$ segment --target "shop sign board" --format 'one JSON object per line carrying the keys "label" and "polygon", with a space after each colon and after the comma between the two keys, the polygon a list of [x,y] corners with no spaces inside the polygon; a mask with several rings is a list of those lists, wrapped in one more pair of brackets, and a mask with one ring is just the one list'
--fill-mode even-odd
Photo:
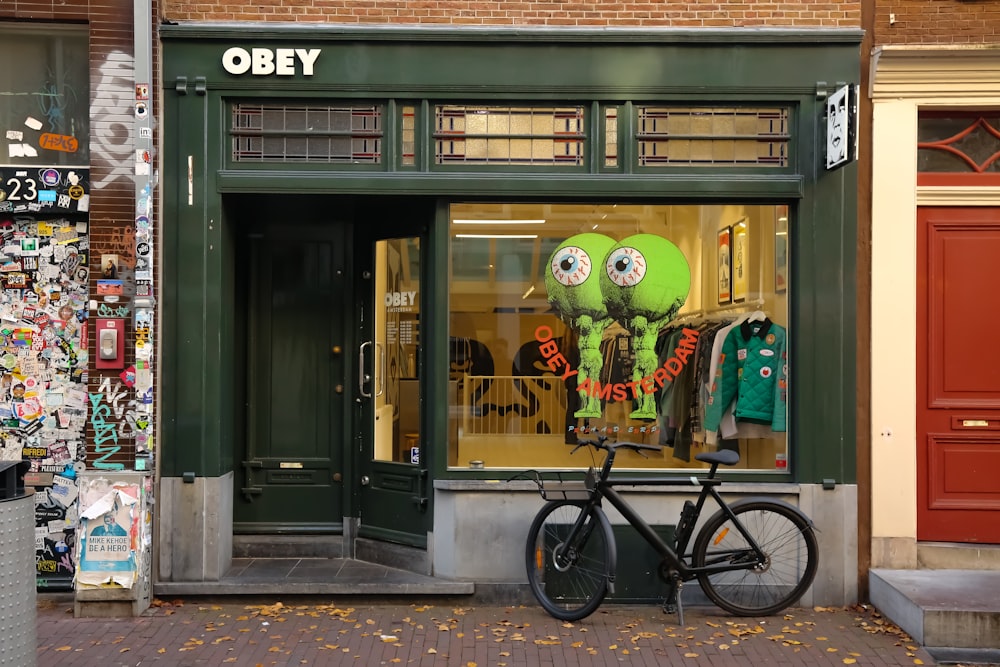
{"label": "shop sign board", "polygon": [[839,88],[828,97],[826,104],[826,170],[832,170],[845,165],[857,158],[858,93],[858,85],[848,84]]}

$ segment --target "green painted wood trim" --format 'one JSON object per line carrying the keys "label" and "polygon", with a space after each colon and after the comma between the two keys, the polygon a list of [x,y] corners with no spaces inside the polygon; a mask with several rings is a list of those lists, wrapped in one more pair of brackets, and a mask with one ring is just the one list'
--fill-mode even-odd
{"label": "green painted wood trim", "polygon": [[864,33],[862,29],[728,28],[710,29],[659,28],[627,28],[605,27],[587,29],[478,26],[464,26],[460,28],[406,25],[292,24],[181,22],[160,24],[159,33],[162,39],[202,38],[207,39],[245,39],[248,30],[258,39],[320,39],[326,41],[409,41],[502,42],[507,41],[563,44],[570,43],[662,43],[666,41],[693,44],[718,43],[727,45],[764,43],[771,44],[860,43]]}
{"label": "green painted wood trim", "polygon": [[217,179],[219,191],[226,193],[245,193],[274,192],[282,194],[328,193],[463,196],[474,195],[565,198],[573,196],[612,197],[717,196],[722,193],[735,199],[797,199],[803,196],[804,176],[790,174],[764,174],[757,176],[718,173],[714,169],[698,173],[669,173],[620,176],[616,174],[546,174],[458,172],[423,174],[404,172],[375,174],[370,172],[234,171],[219,171]]}

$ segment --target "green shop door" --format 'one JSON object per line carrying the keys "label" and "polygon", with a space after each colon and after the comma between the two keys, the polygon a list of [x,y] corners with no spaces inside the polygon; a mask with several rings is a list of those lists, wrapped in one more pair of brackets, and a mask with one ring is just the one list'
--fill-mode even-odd
{"label": "green shop door", "polygon": [[341,533],[343,528],[345,441],[350,431],[345,426],[351,392],[345,388],[348,365],[347,316],[352,304],[344,302],[351,293],[344,250],[349,246],[349,225],[344,221],[324,219],[304,224],[289,224],[288,219],[309,220],[307,215],[275,215],[245,210],[238,225],[241,231],[237,284],[245,290],[246,336],[246,444],[236,468],[234,530],[243,533]]}
{"label": "green shop door", "polygon": [[370,208],[368,224],[357,224],[358,292],[361,303],[357,322],[359,335],[358,358],[360,371],[357,383],[360,432],[360,482],[359,536],[425,547],[429,522],[429,483],[424,440],[421,435],[420,346],[421,324],[420,256],[421,244],[418,230],[426,226],[419,218],[418,207],[404,207],[382,204]]}

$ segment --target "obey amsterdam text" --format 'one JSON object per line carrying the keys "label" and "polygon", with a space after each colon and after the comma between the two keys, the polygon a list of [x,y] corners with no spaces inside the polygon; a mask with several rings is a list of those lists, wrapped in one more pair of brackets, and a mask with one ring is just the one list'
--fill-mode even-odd
{"label": "obey amsterdam text", "polygon": [[[645,376],[637,381],[603,384],[599,381],[588,378],[579,383],[577,389],[593,397],[599,397],[606,401],[622,401],[637,398],[642,394],[651,394],[679,375],[695,352],[699,331],[685,328],[671,356],[650,375]],[[560,351],[557,343],[554,339],[551,327],[542,324],[535,331],[535,336],[539,344],[539,349],[549,369],[564,381],[579,372],[570,368],[568,361]]]}

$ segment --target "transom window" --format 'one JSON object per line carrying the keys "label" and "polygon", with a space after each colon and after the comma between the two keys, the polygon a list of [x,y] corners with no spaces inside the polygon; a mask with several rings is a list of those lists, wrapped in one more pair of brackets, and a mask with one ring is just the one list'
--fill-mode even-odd
{"label": "transom window", "polygon": [[640,166],[705,166],[728,165],[751,166],[788,166],[789,112],[788,108],[689,107],[642,106],[638,108],[638,158]]}
{"label": "transom window", "polygon": [[435,106],[434,138],[436,149],[435,164],[474,164],[583,165],[586,138],[583,106],[557,107],[523,107],[448,105]]}
{"label": "transom window", "polygon": [[954,112],[945,114],[928,112],[921,112],[918,118],[918,172],[960,172],[980,174],[989,173],[1000,173],[1000,113],[994,111],[979,113],[962,113]]}
{"label": "transom window", "polygon": [[235,162],[291,162],[377,164],[382,160],[382,107],[375,105],[337,105],[333,106],[268,104],[242,102],[232,106],[232,157]]}
{"label": "transom window", "polygon": [[490,167],[513,169],[546,167],[576,171],[629,171],[633,169],[673,167],[785,167],[789,166],[791,109],[784,106],[718,106],[630,105],[624,102],[571,105],[546,105],[420,104],[412,100],[367,104],[339,101],[329,105],[273,101],[235,101],[231,107],[232,162],[237,163],[293,163],[361,165],[386,169],[457,170]]}

